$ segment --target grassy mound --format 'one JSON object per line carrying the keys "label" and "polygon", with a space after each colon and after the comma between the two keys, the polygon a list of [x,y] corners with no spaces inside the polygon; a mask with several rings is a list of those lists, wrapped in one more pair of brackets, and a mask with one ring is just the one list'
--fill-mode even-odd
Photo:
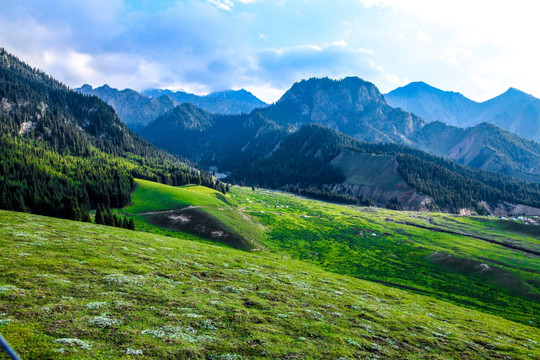
{"label": "grassy mound", "polygon": [[185,237],[185,233],[214,242],[220,243],[243,250],[255,250],[261,248],[261,241],[265,236],[263,228],[232,208],[228,197],[212,189],[200,186],[191,185],[180,187],[174,187],[144,180],[136,180],[137,187],[132,194],[132,203],[119,211],[120,213],[134,218],[137,229],[150,232],[176,237]]}
{"label": "grassy mound", "polygon": [[242,359],[261,358],[276,359],[309,358],[317,359],[388,358],[472,359],[479,358],[534,358],[540,354],[538,329],[420,295],[325,271],[313,265],[269,253],[252,253],[152,234],[20,213],[0,211],[0,246],[3,256],[0,266],[0,331],[25,359],[101,359],[142,357],[160,359]]}

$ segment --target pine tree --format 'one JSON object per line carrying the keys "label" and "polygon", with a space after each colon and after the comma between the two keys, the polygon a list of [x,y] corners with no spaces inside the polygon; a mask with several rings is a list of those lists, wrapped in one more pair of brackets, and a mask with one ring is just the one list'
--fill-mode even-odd
{"label": "pine tree", "polygon": [[23,199],[22,195],[20,195],[16,197],[16,198],[14,206],[13,205],[14,210],[24,212],[26,211],[26,205],[25,207],[24,197]]}
{"label": "pine tree", "polygon": [[86,222],[90,223],[91,222],[91,218],[88,209],[85,207],[87,206],[84,206],[80,208],[81,212],[81,220],[82,222]]}
{"label": "pine tree", "polygon": [[98,204],[95,217],[95,223],[98,224],[105,224],[105,221],[102,206],[99,204]]}
{"label": "pine tree", "polygon": [[110,209],[111,208],[107,208],[105,218],[105,224],[110,226],[114,226],[114,218],[112,213]]}
{"label": "pine tree", "polygon": [[80,209],[78,205],[75,201],[76,200],[72,200],[70,201],[70,205],[71,209],[70,210],[72,214],[72,219],[76,221],[82,221],[82,214]]}

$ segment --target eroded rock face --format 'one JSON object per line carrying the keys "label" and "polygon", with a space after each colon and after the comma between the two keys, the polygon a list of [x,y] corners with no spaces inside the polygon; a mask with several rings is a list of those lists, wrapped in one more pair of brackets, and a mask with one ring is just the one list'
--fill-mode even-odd
{"label": "eroded rock face", "polygon": [[520,215],[533,216],[540,216],[540,209],[533,207],[524,205],[505,203],[499,203],[495,207],[488,204],[484,202],[484,205],[489,212],[493,215],[498,216],[516,216]]}

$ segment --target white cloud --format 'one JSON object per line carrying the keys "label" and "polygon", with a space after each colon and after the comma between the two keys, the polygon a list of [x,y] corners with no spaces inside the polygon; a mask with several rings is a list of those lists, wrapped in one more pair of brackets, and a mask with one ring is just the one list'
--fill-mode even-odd
{"label": "white cloud", "polygon": [[513,2],[456,0],[452,2],[411,0],[364,0],[306,1],[202,0],[163,1],[91,0],[44,2],[40,0],[18,0],[4,4],[0,17],[0,44],[15,55],[74,87],[86,82],[96,85],[107,83],[118,88],[129,87],[139,90],[149,86],[182,88],[195,93],[242,87],[255,92],[268,101],[296,81],[313,76],[341,77],[355,75],[373,82],[383,91],[388,91],[410,79],[425,81],[440,88],[464,91],[467,96],[480,100],[512,85],[540,97],[540,76],[537,63],[540,58],[540,47],[536,46],[540,23],[536,18],[540,10],[540,2],[519,0]]}
{"label": "white cloud", "polygon": [[390,74],[386,74],[385,77],[393,84],[397,87],[403,86],[409,83],[411,81],[407,78],[402,79],[396,75]]}
{"label": "white cloud", "polygon": [[443,54],[437,57],[437,59],[440,59],[448,62],[449,63],[456,65],[462,61],[464,59],[474,59],[475,56],[474,56],[473,52],[468,49],[460,48],[450,48],[445,50]]}
{"label": "white cloud", "polygon": [[431,41],[431,37],[428,33],[421,30],[418,30],[417,32],[417,36],[418,40],[422,42],[427,43]]}
{"label": "white cloud", "polygon": [[218,8],[224,10],[231,11],[232,7],[234,7],[234,3],[232,1],[228,0],[206,0],[210,3],[214,5]]}
{"label": "white cloud", "polygon": [[[207,0],[209,3],[215,6],[219,9],[229,11],[231,11],[235,5],[235,3],[231,0]],[[248,4],[252,4],[257,2],[257,0],[234,0],[237,2],[245,5]]]}
{"label": "white cloud", "polygon": [[[429,82],[431,78],[444,88],[456,88],[461,91],[466,91],[466,95],[480,101],[498,95],[501,89],[513,86],[540,96],[540,73],[536,62],[540,57],[540,47],[535,46],[540,29],[538,18],[540,11],[540,2],[533,0],[498,1],[478,0],[431,1],[427,0],[359,0],[366,8],[379,10],[383,14],[381,20],[396,19],[400,20],[392,30],[403,35],[399,41],[404,45],[403,50],[416,56],[399,64],[394,63],[393,72],[399,72],[403,76],[409,74],[417,74],[413,77]],[[406,39],[413,37],[420,41],[429,40],[429,47],[418,46]],[[444,60],[451,68],[433,62],[429,59]],[[418,71],[415,67],[423,69]]]}
{"label": "white cloud", "polygon": [[348,46],[348,43],[344,40],[340,40],[333,42],[333,45],[337,46],[346,47]]}

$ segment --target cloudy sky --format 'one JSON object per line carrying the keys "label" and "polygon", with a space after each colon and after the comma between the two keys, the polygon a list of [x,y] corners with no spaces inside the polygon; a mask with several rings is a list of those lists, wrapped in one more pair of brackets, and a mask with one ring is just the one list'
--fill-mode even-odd
{"label": "cloudy sky", "polygon": [[275,101],[296,81],[313,76],[339,78],[352,75],[371,81],[384,93],[413,81],[424,81],[441,89],[461,92],[474,100],[482,101],[501,93],[511,86],[540,97],[540,48],[538,40],[540,33],[540,7],[537,0],[490,1],[478,0],[273,0],[54,0],[0,0],[0,45],[31,65],[40,68],[72,87],[78,87],[84,83],[99,86],[105,83],[120,89],[128,87],[138,90],[154,87],[176,89],[202,94],[213,91],[245,88],[269,103]]}

